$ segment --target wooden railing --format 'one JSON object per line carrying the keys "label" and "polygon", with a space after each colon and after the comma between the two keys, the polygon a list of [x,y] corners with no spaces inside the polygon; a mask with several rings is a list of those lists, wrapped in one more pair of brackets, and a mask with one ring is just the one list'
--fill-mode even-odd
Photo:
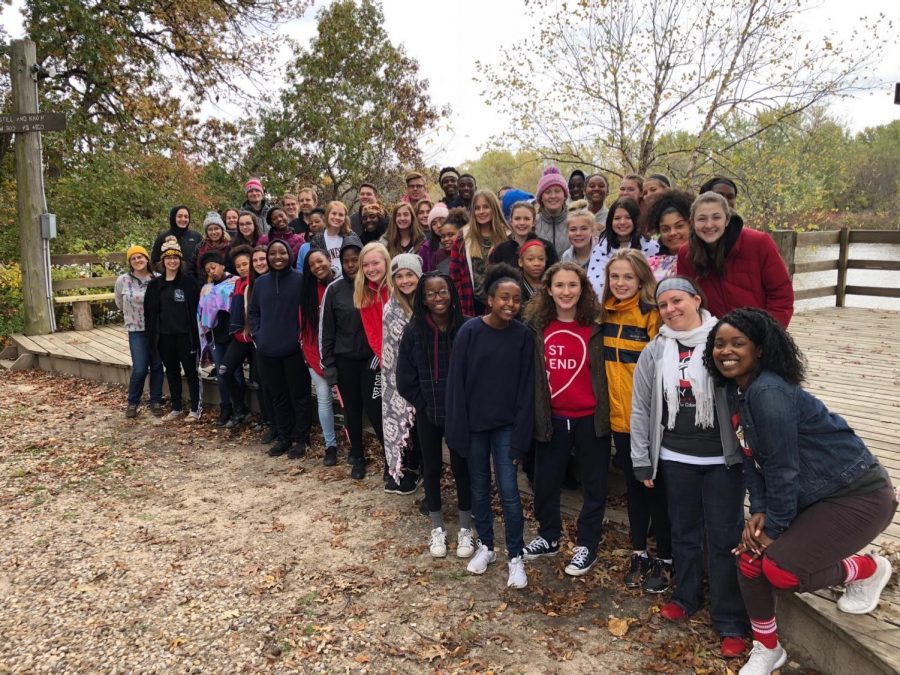
{"label": "wooden railing", "polygon": [[[54,305],[69,304],[72,308],[74,326],[76,330],[88,330],[94,327],[90,304],[98,302],[108,302],[114,299],[113,289],[117,278],[115,274],[104,276],[95,276],[91,265],[103,265],[106,272],[109,265],[124,265],[126,261],[124,253],[112,253],[110,254],[88,254],[54,255],[50,258],[51,266],[84,265],[87,276],[53,281],[52,286],[54,297]],[[110,292],[97,294],[83,293],[76,295],[58,295],[59,291],[83,290],[109,288]]]}
{"label": "wooden railing", "polygon": [[[850,259],[850,245],[855,244],[887,244],[900,245],[900,230],[853,230],[844,226],[840,230],[815,232],[796,232],[792,230],[777,230],[772,234],[791,275],[819,272],[835,271],[835,284],[795,291],[795,301],[824,297],[835,296],[837,307],[844,307],[847,294],[883,297],[900,298],[900,287],[887,287],[847,285],[847,270],[852,269],[900,271],[900,260]],[[834,259],[795,263],[795,253],[798,248],[838,245],[838,257]]]}

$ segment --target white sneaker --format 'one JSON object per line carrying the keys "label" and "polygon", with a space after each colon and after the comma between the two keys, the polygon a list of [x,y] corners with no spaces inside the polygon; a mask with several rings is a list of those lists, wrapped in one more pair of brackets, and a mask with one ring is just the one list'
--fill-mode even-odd
{"label": "white sneaker", "polygon": [[465,528],[460,528],[458,534],[458,542],[456,552],[456,556],[459,558],[468,558],[472,556],[475,550],[474,538],[471,529]]}
{"label": "white sneaker", "polygon": [[195,422],[201,420],[201,413],[198,409],[197,411],[190,411],[187,416],[187,421],[191,422]]}
{"label": "white sneaker", "polygon": [[489,564],[495,562],[496,558],[495,552],[485,546],[479,541],[477,545],[477,549],[474,556],[470,561],[467,567],[469,573],[481,575],[485,573]]}
{"label": "white sneaker", "polygon": [[845,592],[837,602],[837,608],[842,612],[854,614],[865,614],[874,610],[878,605],[881,593],[891,578],[892,572],[892,567],[889,561],[883,556],[872,554],[871,556],[876,564],[876,571],[871,577],[862,580],[850,582],[846,585]]}
{"label": "white sneaker", "polygon": [[769,649],[755,639],[748,659],[744,666],[739,670],[739,675],[768,675],[785,664],[787,660],[787,654],[779,642],[774,649]]}
{"label": "white sneaker", "polygon": [[509,573],[507,586],[512,588],[521,589],[527,587],[527,579],[523,557],[521,555],[508,561],[508,567]]}
{"label": "white sneaker", "polygon": [[442,558],[447,556],[447,539],[445,531],[440,526],[431,530],[429,549],[431,555],[436,558]]}
{"label": "white sneaker", "polygon": [[184,415],[183,411],[179,410],[173,410],[161,418],[164,421],[171,421],[179,419]]}

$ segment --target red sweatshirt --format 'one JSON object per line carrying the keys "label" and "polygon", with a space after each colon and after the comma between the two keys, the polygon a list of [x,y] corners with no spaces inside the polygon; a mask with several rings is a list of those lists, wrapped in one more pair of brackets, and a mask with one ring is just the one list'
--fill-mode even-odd
{"label": "red sweatshirt", "polygon": [[550,393],[550,407],[553,416],[568,418],[577,418],[594,415],[596,399],[591,380],[588,344],[591,336],[592,325],[582,326],[575,322],[563,322],[555,319],[544,329],[544,358]]}

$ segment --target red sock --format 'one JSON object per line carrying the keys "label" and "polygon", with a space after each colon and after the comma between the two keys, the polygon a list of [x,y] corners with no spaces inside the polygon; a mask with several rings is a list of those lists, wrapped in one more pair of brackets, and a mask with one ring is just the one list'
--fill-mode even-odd
{"label": "red sock", "polygon": [[775,616],[768,620],[759,620],[751,619],[751,630],[753,639],[759,642],[768,649],[775,649],[778,643],[777,628]]}
{"label": "red sock", "polygon": [[857,581],[869,578],[874,574],[877,568],[877,565],[873,557],[868,556],[855,555],[842,560],[845,575],[844,582],[848,583],[853,581]]}

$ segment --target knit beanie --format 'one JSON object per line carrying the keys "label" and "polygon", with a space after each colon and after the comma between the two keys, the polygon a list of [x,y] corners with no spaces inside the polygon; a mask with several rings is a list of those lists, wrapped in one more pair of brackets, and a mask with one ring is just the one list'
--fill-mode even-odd
{"label": "knit beanie", "polygon": [[445,176],[451,176],[459,179],[459,174],[455,167],[446,167],[442,168],[439,174],[439,179],[438,184],[441,185]]}
{"label": "knit beanie", "polygon": [[170,256],[176,256],[180,258],[183,256],[181,248],[176,238],[170,235],[171,236],[166,237],[161,246],[161,259]]}
{"label": "knit beanie", "polygon": [[435,219],[440,218],[446,219],[449,213],[448,209],[444,203],[437,203],[431,210],[427,218],[427,223],[430,228]]}
{"label": "knit beanie", "polygon": [[217,225],[225,231],[225,226],[224,222],[219,214],[215,211],[208,211],[203,222],[204,231],[208,231],[208,227],[211,225]]}
{"label": "knit beanie", "polygon": [[251,189],[257,189],[262,192],[264,192],[263,184],[259,178],[253,177],[246,181],[244,185],[244,190],[245,194]]}
{"label": "knit beanie", "polygon": [[146,249],[139,245],[132,245],[127,249],[126,254],[126,262],[130,262],[131,256],[138,254],[142,255],[149,261],[150,257]]}
{"label": "knit beanie", "polygon": [[563,191],[566,199],[570,198],[567,183],[563,177],[558,168],[554,166],[548,166],[539,181],[536,194],[536,200],[539,204],[544,193],[549,187],[556,186],[560,187]]}
{"label": "knit beanie", "polygon": [[529,202],[535,199],[533,195],[524,191],[516,189],[506,191],[502,199],[502,210],[504,217],[507,221],[510,221],[512,206],[518,202],[524,201]]}
{"label": "knit beanie", "polygon": [[226,264],[225,263],[224,257],[219,250],[208,250],[200,257],[200,268],[205,269],[206,264],[213,262],[222,265]]}
{"label": "knit beanie", "polygon": [[422,266],[422,260],[419,255],[410,253],[402,253],[394,257],[391,263],[391,276],[395,275],[398,271],[406,269],[412,271],[419,279],[423,275]]}

